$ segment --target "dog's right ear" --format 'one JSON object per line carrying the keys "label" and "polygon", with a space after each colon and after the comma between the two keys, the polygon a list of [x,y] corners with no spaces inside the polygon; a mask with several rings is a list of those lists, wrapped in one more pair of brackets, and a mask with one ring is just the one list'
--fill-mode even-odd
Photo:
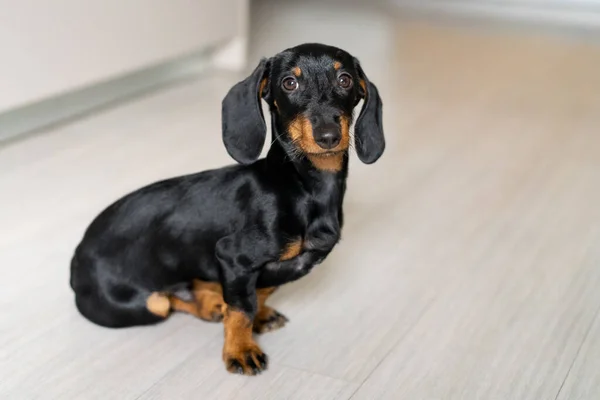
{"label": "dog's right ear", "polygon": [[249,164],[257,160],[263,148],[266,136],[266,126],[261,105],[261,100],[266,89],[268,71],[270,62],[266,59],[262,59],[251,75],[231,88],[222,102],[222,135],[225,146],[229,155],[241,164]]}

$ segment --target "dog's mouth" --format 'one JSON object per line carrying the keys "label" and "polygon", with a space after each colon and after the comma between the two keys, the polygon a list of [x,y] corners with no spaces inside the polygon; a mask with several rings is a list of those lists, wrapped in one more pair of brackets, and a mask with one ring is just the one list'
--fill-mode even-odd
{"label": "dog's mouth", "polygon": [[345,155],[348,148],[337,148],[332,150],[321,151],[305,152],[306,157],[313,165],[313,166],[319,170],[325,171],[336,172],[342,170],[344,163]]}
{"label": "dog's mouth", "polygon": [[346,152],[347,151],[346,147],[341,149],[329,150],[325,151],[313,152],[306,152],[306,155],[310,157],[320,157],[325,158],[338,156]]}

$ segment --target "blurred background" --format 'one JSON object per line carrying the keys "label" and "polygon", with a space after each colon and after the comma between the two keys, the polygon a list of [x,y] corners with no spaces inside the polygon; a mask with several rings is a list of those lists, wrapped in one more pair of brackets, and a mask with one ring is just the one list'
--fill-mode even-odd
{"label": "blurred background", "polygon": [[[0,0],[0,280],[2,285],[0,327],[0,397],[19,399],[188,399],[532,399],[600,399],[600,1],[596,0],[260,0],[80,1]],[[156,180],[233,163],[220,141],[220,102],[229,88],[247,74],[262,57],[309,40],[339,46],[357,57],[383,97],[387,151],[378,163],[366,167],[352,154],[343,240],[323,265],[304,279],[281,288],[271,303],[292,320],[284,329],[258,339],[272,361],[268,372],[256,378],[228,376],[221,364],[222,327],[177,314],[157,327],[110,331],[92,325],[77,314],[68,282],[70,256],[90,221],[114,199]]]}

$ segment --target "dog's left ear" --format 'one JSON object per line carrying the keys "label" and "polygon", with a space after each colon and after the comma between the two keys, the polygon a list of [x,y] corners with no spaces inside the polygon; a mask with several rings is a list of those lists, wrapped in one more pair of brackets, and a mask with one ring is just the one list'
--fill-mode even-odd
{"label": "dog's left ear", "polygon": [[225,146],[229,155],[241,164],[249,164],[257,160],[263,148],[266,136],[266,126],[261,105],[261,99],[266,89],[269,60],[262,59],[251,75],[231,88],[222,102],[222,135]]}
{"label": "dog's left ear", "polygon": [[359,82],[360,86],[359,91],[364,100],[363,106],[355,124],[355,147],[359,158],[363,163],[368,164],[373,163],[379,159],[383,153],[385,148],[385,141],[382,122],[382,102],[375,85],[369,81],[361,67],[358,60],[354,59],[355,64],[359,77]]}

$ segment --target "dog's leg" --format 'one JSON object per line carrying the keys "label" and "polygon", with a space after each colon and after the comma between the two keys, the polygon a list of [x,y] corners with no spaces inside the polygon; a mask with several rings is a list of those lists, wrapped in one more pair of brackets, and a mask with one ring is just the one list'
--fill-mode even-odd
{"label": "dog's leg", "polygon": [[[194,280],[193,285],[193,293],[196,304],[176,298],[172,299],[171,302],[174,309],[192,314],[204,320],[212,322],[220,322],[223,318],[223,306],[224,302],[221,285],[217,283],[198,280]],[[257,313],[254,319],[253,328],[254,332],[259,333],[264,333],[278,329],[282,327],[289,321],[287,317],[265,304],[266,300],[277,288],[273,287],[269,288],[257,289]]]}
{"label": "dog's leg", "polygon": [[259,288],[266,288],[291,282],[301,278],[309,273],[314,267],[322,262],[329,254],[340,239],[339,226],[335,221],[330,221],[324,220],[310,226],[303,244],[303,248],[298,250],[299,254],[290,258],[282,258],[278,261],[273,261],[266,263],[263,267],[257,283]]}
{"label": "dog's leg", "polygon": [[[193,285],[193,293],[197,304],[199,316],[201,319],[219,323],[223,318],[223,313],[222,309],[224,302],[221,285],[219,283],[194,280]],[[253,328],[254,332],[259,333],[264,333],[278,329],[282,327],[289,321],[287,317],[265,304],[266,300],[274,293],[277,287],[257,289],[257,313],[254,319]]]}
{"label": "dog's leg", "polygon": [[306,250],[298,256],[288,260],[282,261],[275,261],[266,263],[261,271],[257,284],[259,288],[271,287],[274,285],[281,285],[292,282],[301,278],[308,274],[313,268],[324,260],[329,251],[324,251]]}
{"label": "dog's leg", "polygon": [[223,312],[222,308],[224,303],[221,286],[217,283],[206,282],[194,279],[192,293],[194,297],[194,301],[185,301],[173,295],[169,296],[170,305],[173,310],[187,313],[209,322],[220,322],[223,318]]}
{"label": "dog's leg", "polygon": [[258,311],[254,320],[253,327],[254,332],[259,333],[264,333],[282,328],[289,320],[285,316],[274,309],[265,304],[267,298],[278,288],[274,287],[269,288],[257,289],[257,295]]}
{"label": "dog's leg", "polygon": [[254,375],[259,373],[267,367],[268,359],[261,349],[252,337],[252,321],[245,312],[225,304],[224,321],[224,327],[225,337],[223,351],[223,357],[226,367],[229,372],[249,375]]}
{"label": "dog's leg", "polygon": [[223,306],[224,302],[221,285],[219,283],[200,281],[202,280],[193,280],[193,294],[198,308],[199,316],[201,319],[213,322],[220,322],[223,318]]}
{"label": "dog's leg", "polygon": [[273,249],[270,256],[267,249],[262,249],[265,243],[263,234],[255,232],[246,232],[220,239],[216,247],[216,255],[221,267],[222,286],[225,303],[224,318],[224,337],[223,358],[228,372],[250,375],[254,375],[267,368],[267,357],[253,338],[253,322],[258,310],[258,303],[256,285],[260,267],[271,257],[275,257],[277,249]]}

